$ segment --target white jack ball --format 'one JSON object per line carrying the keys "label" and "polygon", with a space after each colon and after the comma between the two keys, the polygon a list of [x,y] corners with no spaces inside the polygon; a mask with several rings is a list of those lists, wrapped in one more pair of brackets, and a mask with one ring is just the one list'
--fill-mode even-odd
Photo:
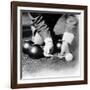
{"label": "white jack ball", "polygon": [[68,61],[68,62],[72,60],[73,59],[73,55],[71,53],[67,53],[65,56],[66,61]]}

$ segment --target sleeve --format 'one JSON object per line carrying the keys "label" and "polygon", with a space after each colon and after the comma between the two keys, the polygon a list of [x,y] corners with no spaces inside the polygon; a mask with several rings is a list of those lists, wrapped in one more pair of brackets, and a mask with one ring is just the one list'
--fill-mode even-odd
{"label": "sleeve", "polygon": [[48,38],[46,37],[50,37],[50,33],[48,25],[45,23],[45,21],[41,15],[39,18],[37,18],[34,24],[35,27],[37,32],[44,38],[42,39]]}
{"label": "sleeve", "polygon": [[53,30],[55,34],[56,35],[63,34],[65,31],[65,18],[63,14],[57,21],[55,25]]}
{"label": "sleeve", "polygon": [[63,35],[63,36],[62,40],[67,42],[67,43],[71,44],[74,38],[74,34],[69,32],[65,32]]}

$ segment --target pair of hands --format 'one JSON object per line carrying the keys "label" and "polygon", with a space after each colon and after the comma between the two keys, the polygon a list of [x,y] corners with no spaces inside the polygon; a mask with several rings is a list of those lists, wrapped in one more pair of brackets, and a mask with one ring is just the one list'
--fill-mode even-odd
{"label": "pair of hands", "polygon": [[[43,49],[44,51],[44,53],[43,53],[45,57],[52,57],[53,55],[52,56],[51,52],[53,49],[53,42],[51,38],[46,38],[45,41],[45,45]],[[59,56],[63,56],[65,54],[63,53],[68,53],[69,51],[68,42],[64,41],[63,42],[61,46],[61,53],[60,51]]]}

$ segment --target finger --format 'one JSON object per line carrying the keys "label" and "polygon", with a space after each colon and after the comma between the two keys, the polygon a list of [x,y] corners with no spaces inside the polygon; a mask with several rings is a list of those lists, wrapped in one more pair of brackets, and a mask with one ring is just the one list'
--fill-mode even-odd
{"label": "finger", "polygon": [[43,26],[36,28],[39,30],[37,31],[42,31],[42,30],[46,31],[50,28],[46,27],[48,26],[44,24],[45,25],[41,25]]}
{"label": "finger", "polygon": [[34,21],[34,25],[38,26],[36,25],[39,24],[42,20],[43,17],[41,16],[39,16],[35,18]]}
{"label": "finger", "polygon": [[39,24],[41,22],[43,17],[41,16],[37,21],[36,23]]}

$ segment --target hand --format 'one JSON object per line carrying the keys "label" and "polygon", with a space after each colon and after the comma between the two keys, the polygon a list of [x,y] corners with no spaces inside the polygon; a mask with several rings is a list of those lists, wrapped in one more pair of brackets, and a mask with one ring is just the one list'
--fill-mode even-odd
{"label": "hand", "polygon": [[51,49],[53,49],[53,43],[51,38],[46,38],[45,41],[45,45],[43,49],[44,51],[44,53],[43,53],[45,57],[49,57],[54,56],[49,53],[51,53]]}

